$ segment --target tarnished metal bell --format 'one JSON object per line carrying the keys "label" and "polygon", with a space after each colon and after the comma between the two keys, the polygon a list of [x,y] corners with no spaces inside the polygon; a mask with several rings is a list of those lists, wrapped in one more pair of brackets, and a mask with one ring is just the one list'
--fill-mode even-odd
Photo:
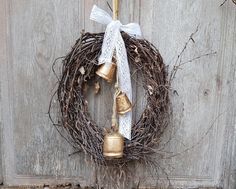
{"label": "tarnished metal bell", "polygon": [[116,65],[113,61],[111,64],[102,64],[98,69],[96,72],[96,74],[105,79],[106,81],[107,79],[107,82],[111,83],[113,79],[114,75],[116,71]]}
{"label": "tarnished metal bell", "polygon": [[120,91],[117,96],[116,99],[116,107],[117,113],[122,115],[130,111],[131,111],[132,107],[132,105],[126,94],[127,93],[125,93],[121,91]]}
{"label": "tarnished metal bell", "polygon": [[122,135],[117,132],[113,132],[115,133],[107,133],[104,138],[103,150],[103,154],[105,158],[111,159],[116,158],[121,158],[123,155],[124,143],[124,139]]}

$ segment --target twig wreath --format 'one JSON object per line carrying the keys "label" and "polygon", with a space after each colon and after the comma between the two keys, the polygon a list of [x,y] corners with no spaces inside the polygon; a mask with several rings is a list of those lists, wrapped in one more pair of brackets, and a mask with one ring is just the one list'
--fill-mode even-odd
{"label": "twig wreath", "polygon": [[[97,125],[92,119],[88,110],[88,105],[85,98],[83,87],[90,80],[94,80],[95,72],[98,68],[97,61],[101,51],[104,33],[97,33],[95,34],[82,32],[81,36],[76,42],[71,51],[62,61],[62,74],[59,80],[58,87],[55,93],[60,106],[61,117],[58,123],[53,123],[57,127],[61,127],[69,133],[69,137],[67,139],[76,149],[81,150],[90,155],[97,164],[106,164],[111,162],[111,160],[106,160],[103,155],[102,145],[103,147],[104,130]],[[124,154],[122,158],[112,160],[112,164],[123,164],[133,160],[148,161],[150,155],[155,153],[154,146],[158,144],[160,138],[168,124],[169,106],[169,100],[168,93],[170,88],[167,76],[167,70],[165,65],[159,52],[151,43],[144,39],[136,39],[123,32],[122,35],[126,46],[129,64],[133,64],[137,70],[143,77],[142,79],[143,87],[147,94],[147,102],[146,107],[139,120],[132,125],[132,141],[125,140]]]}
{"label": "twig wreath", "polygon": [[[113,19],[104,11],[95,6],[93,8],[89,18],[98,22],[108,24],[106,33],[82,33],[81,37],[77,40],[71,51],[62,59],[62,66],[61,75],[58,79],[58,87],[51,101],[49,109],[49,117],[53,121],[52,117],[50,113],[52,101],[56,95],[60,111],[59,120],[57,123],[53,122],[58,130],[62,129],[69,134],[63,137],[72,144],[75,149],[82,150],[87,154],[91,156],[95,163],[99,165],[105,165],[110,164],[120,166],[134,160],[138,161],[151,162],[151,155],[155,153],[155,146],[160,142],[160,138],[168,125],[169,107],[169,91],[170,83],[168,79],[167,69],[159,52],[151,43],[144,39],[139,39],[128,34],[140,35],[141,32],[138,24],[132,23],[124,26],[116,19],[118,15],[118,0],[113,0]],[[113,72],[116,72],[116,81],[113,108],[112,123],[110,131],[105,130],[98,126],[96,122],[92,119],[88,109],[88,103],[85,98],[84,88],[88,81],[95,79],[96,74],[111,82]],[[127,112],[131,110],[132,92],[129,65],[133,65],[142,78],[143,87],[147,95],[147,102],[146,107],[137,123],[132,124],[132,114]],[[119,117],[119,125],[116,116],[119,113],[128,115]],[[105,54],[102,66],[98,66],[102,56]],[[112,61],[112,65],[106,62]],[[121,120],[124,120],[123,126]],[[117,83],[121,80],[121,84]]]}

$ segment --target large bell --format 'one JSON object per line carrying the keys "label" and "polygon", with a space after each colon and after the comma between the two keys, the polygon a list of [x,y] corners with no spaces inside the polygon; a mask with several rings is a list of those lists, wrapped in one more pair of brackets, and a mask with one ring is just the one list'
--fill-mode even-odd
{"label": "large bell", "polygon": [[124,139],[122,135],[117,132],[113,132],[115,133],[107,133],[104,138],[103,150],[103,154],[105,158],[111,159],[116,158],[121,158],[123,155],[124,143]]}
{"label": "large bell", "polygon": [[102,64],[98,69],[96,72],[96,74],[105,79],[106,81],[107,79],[107,82],[111,83],[113,79],[114,75],[116,71],[116,65],[113,61],[111,64]]}
{"label": "large bell", "polygon": [[126,94],[127,93],[125,93],[121,91],[120,91],[117,96],[116,99],[116,107],[117,113],[122,115],[130,111],[131,111],[132,107],[132,105]]}

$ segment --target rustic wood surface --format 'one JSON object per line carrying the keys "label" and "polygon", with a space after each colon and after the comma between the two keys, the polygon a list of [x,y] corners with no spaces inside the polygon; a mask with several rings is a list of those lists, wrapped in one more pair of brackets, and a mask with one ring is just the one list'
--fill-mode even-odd
{"label": "rustic wood surface", "polygon": [[[120,19],[123,23],[136,22],[140,23],[144,37],[152,42],[160,51],[166,63],[171,67],[189,36],[199,24],[199,30],[194,38],[195,42],[188,47],[183,58],[183,62],[199,55],[213,51],[218,53],[213,56],[208,56],[184,66],[178,71],[172,87],[178,92],[170,94],[174,112],[171,132],[172,138],[165,150],[177,153],[195,144],[200,140],[201,142],[191,150],[169,160],[160,161],[160,165],[164,167],[170,177],[172,184],[177,187],[181,188],[215,187],[222,186],[227,189],[236,188],[236,147],[235,129],[236,105],[236,83],[235,79],[236,59],[236,6],[230,1],[220,8],[221,0],[172,0],[168,1],[162,0],[121,0]],[[53,184],[69,182],[78,183],[82,186],[94,186],[98,172],[86,162],[83,154],[68,156],[73,151],[67,143],[62,139],[49,122],[47,114],[49,100],[56,80],[51,70],[51,66],[54,59],[67,53],[79,35],[82,29],[92,32],[104,31],[105,27],[88,20],[92,5],[96,4],[111,13],[105,1],[93,0],[0,0],[0,87],[0,103],[1,109],[0,119],[2,142],[2,156],[3,171],[0,167],[0,177],[4,177],[4,184],[10,185]],[[112,93],[109,85],[102,81],[100,95],[96,96],[92,93],[88,96],[90,112],[100,126],[109,126],[111,113]],[[138,81],[142,78],[136,77],[132,87],[137,96],[133,97],[136,102],[134,120],[138,119],[145,105],[145,94]],[[141,187],[151,187],[156,182],[145,169],[136,164],[135,171],[137,176],[131,180],[134,188],[140,180]],[[201,140],[208,129],[212,124],[213,126],[209,133]],[[164,173],[161,180],[165,180]],[[111,4],[111,0],[107,1]]]}
{"label": "rustic wood surface", "polygon": [[[94,187],[82,187],[84,188],[79,187],[67,186],[63,187],[53,186],[52,187],[48,186],[45,187],[41,186],[15,186],[13,187],[0,187],[2,189],[94,189]],[[190,188],[193,189],[221,189],[223,188],[215,187],[198,187],[194,188]],[[156,187],[154,188],[146,187],[144,188],[138,188],[141,189],[168,189],[166,188],[160,187],[156,188]],[[178,189],[183,189],[181,188],[175,188]],[[135,189],[137,188],[133,188],[131,189]]]}

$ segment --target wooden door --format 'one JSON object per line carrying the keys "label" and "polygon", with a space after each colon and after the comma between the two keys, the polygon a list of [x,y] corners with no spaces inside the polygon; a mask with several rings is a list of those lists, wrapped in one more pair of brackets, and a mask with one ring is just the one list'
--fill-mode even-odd
{"label": "wooden door", "polygon": [[[177,156],[161,162],[166,171],[173,186],[181,188],[214,187],[235,188],[235,170],[236,166],[235,141],[235,128],[236,92],[235,88],[236,50],[236,5],[230,0],[220,7],[223,0],[129,0],[121,0],[120,19],[122,23],[136,22],[140,24],[144,37],[152,42],[160,51],[166,63],[171,67],[191,34],[198,27],[198,31],[194,37],[194,41],[186,49],[183,61],[189,60],[205,53],[216,51],[216,55],[203,57],[185,65],[178,72],[172,86],[175,92],[170,94],[174,112],[171,128],[171,142],[166,146],[166,150],[175,153],[183,152]],[[4,185],[22,185],[53,184],[71,182],[86,186],[95,186],[97,173],[94,167],[86,166],[86,161],[83,154],[68,156],[73,151],[52,126],[47,115],[49,101],[56,80],[51,70],[51,66],[55,58],[66,54],[79,36],[82,29],[92,32],[104,31],[105,27],[88,20],[92,5],[96,4],[109,12],[106,1],[92,0],[0,0],[0,7],[0,48],[1,94],[0,98],[1,110],[0,118],[2,139],[1,149],[3,170],[2,172]],[[109,124],[109,109],[105,108],[109,93],[102,93],[98,99],[90,97],[90,109],[93,113],[94,119],[101,125]],[[137,164],[135,168],[136,176],[130,184],[134,187],[140,183],[140,187],[150,187],[155,185],[156,180],[146,171]],[[135,114],[137,119],[145,105],[142,87],[134,86],[137,103]],[[183,151],[189,147],[191,150]],[[160,179],[165,180],[165,175]]]}

